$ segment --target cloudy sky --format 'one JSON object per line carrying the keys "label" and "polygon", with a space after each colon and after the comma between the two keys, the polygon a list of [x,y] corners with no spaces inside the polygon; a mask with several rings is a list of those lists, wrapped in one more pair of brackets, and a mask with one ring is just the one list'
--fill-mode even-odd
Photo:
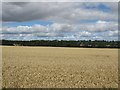
{"label": "cloudy sky", "polygon": [[116,2],[67,2],[3,2],[2,5],[2,27],[0,30],[2,30],[2,34],[1,35],[3,39],[18,40],[38,40],[42,39],[46,40],[56,40],[54,39],[63,40],[118,40],[118,3]]}

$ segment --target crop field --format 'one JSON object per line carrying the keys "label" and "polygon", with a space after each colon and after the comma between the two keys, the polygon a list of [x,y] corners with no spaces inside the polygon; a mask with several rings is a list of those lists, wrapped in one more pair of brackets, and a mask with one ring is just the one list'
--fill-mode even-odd
{"label": "crop field", "polygon": [[2,87],[11,88],[62,88],[117,88],[118,86],[118,51],[117,49],[113,49],[83,48],[74,48],[54,47],[37,47],[17,46],[3,46],[2,49]]}

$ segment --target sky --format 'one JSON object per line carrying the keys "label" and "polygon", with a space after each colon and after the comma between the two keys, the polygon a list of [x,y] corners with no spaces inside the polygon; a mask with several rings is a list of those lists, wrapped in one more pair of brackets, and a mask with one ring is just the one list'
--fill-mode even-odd
{"label": "sky", "polygon": [[1,30],[1,36],[3,39],[12,40],[118,40],[118,3],[116,2],[3,2],[2,5],[2,26],[0,30]]}

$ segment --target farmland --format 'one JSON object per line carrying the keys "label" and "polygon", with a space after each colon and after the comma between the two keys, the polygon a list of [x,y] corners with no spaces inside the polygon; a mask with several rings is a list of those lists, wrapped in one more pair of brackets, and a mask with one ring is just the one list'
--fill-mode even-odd
{"label": "farmland", "polygon": [[2,87],[21,88],[49,88],[86,88],[84,87],[91,88],[112,88],[117,88],[118,86],[118,50],[116,49],[104,49],[98,48],[100,49],[94,48],[74,48],[54,47],[37,47],[17,46],[3,46],[2,49],[2,66]]}

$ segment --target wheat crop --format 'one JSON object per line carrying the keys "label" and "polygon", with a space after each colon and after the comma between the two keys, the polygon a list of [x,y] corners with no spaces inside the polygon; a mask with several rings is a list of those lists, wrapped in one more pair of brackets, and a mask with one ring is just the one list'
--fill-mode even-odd
{"label": "wheat crop", "polygon": [[2,54],[2,87],[11,88],[62,88],[117,88],[118,86],[118,50],[116,49],[107,49],[87,48],[79,48],[49,47],[40,47],[10,46],[3,46],[2,49],[3,49]]}

